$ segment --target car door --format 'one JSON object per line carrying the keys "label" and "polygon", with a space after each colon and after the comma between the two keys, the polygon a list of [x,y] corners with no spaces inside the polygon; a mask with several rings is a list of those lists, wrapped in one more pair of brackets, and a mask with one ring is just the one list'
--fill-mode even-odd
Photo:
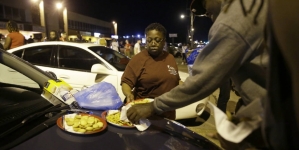
{"label": "car door", "polygon": [[[89,79],[91,78],[95,78],[96,75],[80,71],[78,71],[70,69],[59,69],[57,63],[56,55],[58,46],[56,45],[42,45],[44,46],[40,46],[30,47],[23,50],[13,52],[13,55],[14,54],[20,57],[41,69],[44,71],[50,71],[54,73],[57,77],[57,78],[61,79],[70,84],[73,88],[77,88],[78,89],[85,85],[91,85],[95,82],[90,82]],[[81,78],[80,80],[78,79]]]}
{"label": "car door", "polygon": [[116,87],[117,87],[117,77],[116,73],[106,74],[101,74],[93,73],[92,74],[91,69],[94,64],[102,64],[105,66],[104,62],[103,62],[98,58],[89,52],[83,49],[77,47],[60,45],[56,54],[57,56],[55,57],[57,61],[56,61],[55,65],[57,65],[52,70],[57,76],[57,77],[62,79],[68,83],[74,88],[80,89],[84,86],[90,86],[98,82],[104,81],[110,83]]}

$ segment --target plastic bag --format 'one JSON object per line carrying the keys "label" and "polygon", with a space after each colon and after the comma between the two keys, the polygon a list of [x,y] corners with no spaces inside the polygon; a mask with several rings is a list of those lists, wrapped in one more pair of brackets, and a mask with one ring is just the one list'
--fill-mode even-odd
{"label": "plastic bag", "polygon": [[192,72],[192,68],[195,60],[196,60],[197,57],[200,53],[203,48],[204,47],[199,47],[190,52],[187,52],[190,50],[186,49],[186,57],[187,57],[186,59],[188,68],[188,72],[190,76],[193,76]]}
{"label": "plastic bag", "polygon": [[186,60],[188,65],[193,65],[193,64],[197,57],[200,53],[203,48],[201,47],[199,47],[197,48],[193,50],[192,49],[190,53],[189,51],[191,50],[186,50],[187,58]]}
{"label": "plastic bag", "polygon": [[109,110],[118,109],[123,103],[117,92],[115,88],[112,84],[105,82],[100,82],[90,87],[78,92],[73,95],[75,99],[78,103],[80,107],[87,109],[100,110]]}

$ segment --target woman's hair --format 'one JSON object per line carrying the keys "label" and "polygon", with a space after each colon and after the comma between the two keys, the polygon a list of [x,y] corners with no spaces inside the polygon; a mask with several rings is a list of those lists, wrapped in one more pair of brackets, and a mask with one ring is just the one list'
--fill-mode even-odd
{"label": "woman's hair", "polygon": [[10,20],[10,21],[7,22],[6,27],[9,32],[19,32],[19,29],[16,22]]}
{"label": "woman's hair", "polygon": [[148,25],[146,29],[145,28],[145,33],[146,35],[148,31],[149,32],[151,30],[156,30],[162,32],[163,36],[166,37],[166,34],[167,32],[164,26],[158,23],[153,23],[149,25]]}

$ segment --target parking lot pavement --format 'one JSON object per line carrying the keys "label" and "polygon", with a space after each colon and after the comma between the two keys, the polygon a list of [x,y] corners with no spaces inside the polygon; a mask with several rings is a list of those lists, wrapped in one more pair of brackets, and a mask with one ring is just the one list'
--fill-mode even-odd
{"label": "parking lot pavement", "polygon": [[[208,107],[202,115],[196,118],[189,119],[183,120],[178,121],[182,123],[189,129],[205,137],[220,147],[220,145],[219,141],[208,136],[207,135],[207,134],[212,133],[216,133],[216,131],[214,117],[213,112],[212,114]],[[230,99],[227,104],[227,111],[232,112],[234,112],[236,107],[237,101],[238,103],[239,98],[235,93],[231,91],[230,98]],[[216,104],[219,94],[219,89],[218,89],[212,93],[209,97],[209,100],[214,104]],[[181,58],[176,58],[177,63],[178,65],[179,71],[185,72],[187,73],[188,72],[187,65],[182,65],[181,62],[182,64]]]}

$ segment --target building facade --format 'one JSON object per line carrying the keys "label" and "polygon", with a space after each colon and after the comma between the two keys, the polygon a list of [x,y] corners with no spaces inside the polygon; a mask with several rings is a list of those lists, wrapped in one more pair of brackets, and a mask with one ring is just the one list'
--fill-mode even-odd
{"label": "building facade", "polygon": [[73,12],[68,11],[66,6],[62,6],[61,10],[56,8],[56,2],[52,0],[38,0],[34,2],[33,0],[0,0],[0,33],[4,35],[8,34],[8,31],[6,29],[6,23],[9,19],[17,22],[21,33],[28,39],[31,34],[36,39],[41,39],[48,36],[49,31],[54,30],[58,33],[66,32],[69,36],[69,39],[76,38],[77,34],[81,34],[84,40],[88,40],[94,42],[99,36],[99,34],[103,35],[106,38],[110,38],[114,33],[114,25],[110,22],[104,21],[86,16]]}

